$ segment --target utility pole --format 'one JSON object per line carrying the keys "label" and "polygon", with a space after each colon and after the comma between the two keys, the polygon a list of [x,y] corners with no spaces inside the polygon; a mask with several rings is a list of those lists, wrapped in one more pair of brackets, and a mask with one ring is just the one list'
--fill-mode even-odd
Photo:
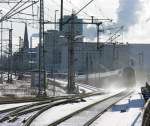
{"label": "utility pole", "polygon": [[7,82],[10,83],[12,83],[13,79],[12,81],[12,29],[9,29],[9,50],[8,63],[8,68],[9,66],[8,71],[8,78]]}
{"label": "utility pole", "polygon": [[56,31],[57,20],[57,16],[56,18],[57,14],[57,12],[60,10],[55,10],[55,22],[54,20],[55,24],[54,23],[55,27],[54,25],[55,29]]}
{"label": "utility pole", "polygon": [[56,38],[56,34],[55,36],[56,32],[55,34],[56,30],[53,35],[54,35],[53,45],[52,54],[52,71],[53,85],[53,96],[55,96],[55,89],[56,91],[55,86],[55,46]]}
{"label": "utility pole", "polygon": [[[3,64],[3,56],[2,58],[3,55],[2,54],[3,50],[2,52],[3,46],[3,21],[1,21],[1,73],[0,82],[2,85],[3,81],[3,74],[2,70]],[[0,10],[1,18],[2,16],[2,10]]]}
{"label": "utility pole", "polygon": [[[100,34],[101,30],[100,29],[100,25],[102,25],[102,22],[96,24],[97,28],[97,49],[100,49],[101,48],[99,44],[100,44]],[[93,16],[92,18],[92,23],[93,21]]]}
{"label": "utility pole", "polygon": [[18,58],[20,64],[21,63],[20,67],[19,65],[19,71],[18,80],[22,80],[23,78],[24,64],[24,57],[23,59],[24,52],[23,45],[23,41],[21,37],[19,37],[19,60]]}
{"label": "utility pole", "polygon": [[60,18],[60,31],[64,30],[63,29],[63,0],[61,0],[61,5]]}
{"label": "utility pole", "polygon": [[[45,57],[44,42],[44,0],[40,0],[40,15],[39,30],[39,78],[38,82],[39,80],[39,84],[38,88],[39,87],[38,91],[38,95],[41,96],[46,95],[46,80],[45,65]],[[44,90],[44,95],[42,91],[42,90]]]}
{"label": "utility pole", "polygon": [[70,32],[68,36],[68,93],[75,93],[75,77],[74,62],[74,43],[75,39],[74,41],[75,37],[74,24],[74,14],[72,14],[71,17],[72,18],[71,21]]}
{"label": "utility pole", "polygon": [[2,49],[3,45],[3,20],[1,23],[1,73],[0,82],[2,85],[3,81],[3,74],[2,70],[3,64],[3,55],[2,54],[3,50],[2,52],[3,47]]}
{"label": "utility pole", "polygon": [[55,50],[56,36],[56,32],[55,34],[56,30],[56,22],[57,20],[56,15],[58,11],[59,10],[55,10],[55,25],[54,23],[55,27],[54,25],[55,30],[54,35],[53,48],[52,52],[53,50],[52,55],[53,55],[52,58],[53,56],[52,60],[53,68],[52,66],[52,71],[53,85],[53,96],[55,96],[55,91],[56,93],[55,89],[56,91],[55,86]]}
{"label": "utility pole", "polygon": [[[100,22],[96,24],[97,28],[97,48],[99,51],[99,64],[98,62],[99,66],[99,72],[98,70],[99,76],[99,81],[100,79],[100,72],[101,70],[100,71],[101,59],[102,53],[102,49],[104,46],[105,45],[100,45],[100,35],[102,34],[99,34],[103,31],[101,30],[100,29],[101,24],[102,26],[102,22]],[[93,21],[93,16],[92,19]]]}
{"label": "utility pole", "polygon": [[144,59],[143,61],[144,58],[142,57],[144,57],[143,52],[144,51],[138,53],[139,59],[139,65],[142,66],[143,66]]}
{"label": "utility pole", "polygon": [[89,73],[89,64],[88,51],[86,54],[86,83],[88,83],[89,79],[89,75],[88,77]]}
{"label": "utility pole", "polygon": [[115,68],[115,63],[116,57],[115,53],[116,49],[116,43],[112,43],[113,48],[112,46],[113,50],[113,66],[112,64],[114,70]]}

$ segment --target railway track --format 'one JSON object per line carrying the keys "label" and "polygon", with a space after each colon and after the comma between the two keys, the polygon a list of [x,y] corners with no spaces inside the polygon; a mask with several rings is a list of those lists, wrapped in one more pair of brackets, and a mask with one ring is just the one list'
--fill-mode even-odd
{"label": "railway track", "polygon": [[19,126],[23,124],[23,126],[27,126],[40,114],[48,109],[53,107],[56,106],[63,104],[78,102],[80,102],[82,99],[83,98],[95,95],[99,95],[102,93],[89,93],[87,94],[76,95],[64,96],[58,97],[50,99],[50,100],[41,101],[36,103],[33,103],[28,105],[24,105],[22,106],[9,109],[0,111],[0,124],[2,124],[8,122],[12,123],[15,122],[18,124],[13,126]]}
{"label": "railway track", "polygon": [[[11,123],[11,126],[30,126],[34,120],[35,119],[41,114],[47,110],[54,107],[70,103],[74,103],[83,101],[83,99],[89,97],[93,96],[102,95],[102,93],[89,93],[87,94],[76,95],[64,96],[58,97],[43,101],[38,102],[9,109],[0,111],[0,124]],[[123,91],[125,92],[122,92],[112,96],[110,96],[102,100],[100,100],[92,104],[88,105],[88,106],[70,114],[48,125],[51,126],[74,126],[81,126],[79,125],[81,124],[74,125],[72,122],[76,122],[73,120],[76,119],[83,117],[88,113],[86,112],[92,112],[94,111],[94,115],[89,113],[90,117],[87,118],[87,120],[81,122],[84,122],[83,125],[82,124],[80,125],[82,126],[88,126],[102,114],[111,107],[111,105],[125,97],[131,93],[132,92]],[[95,110],[97,110],[98,107],[103,106],[104,106],[106,107],[103,108],[101,107],[101,110],[95,113],[94,109]],[[110,104],[106,106],[105,105],[105,102],[110,102],[111,100],[111,103]]]}
{"label": "railway track", "polygon": [[84,124],[83,126],[89,126],[95,121],[103,114],[107,111],[115,104],[124,98],[130,95],[131,93],[132,95],[132,92],[127,94],[121,98],[118,99],[118,97],[115,102],[112,102],[114,103],[110,105],[103,110],[99,112],[95,115],[89,120],[85,123]]}
{"label": "railway track", "polygon": [[[0,114],[9,112],[13,111],[17,109],[17,110],[20,109],[20,110],[23,109],[34,106],[42,104],[51,102],[63,99],[66,99],[74,96],[60,96],[56,97],[51,97],[44,100],[33,100],[29,102],[34,102],[28,105],[25,105],[17,107],[9,108],[11,109],[0,110]],[[21,103],[27,103],[25,99],[23,102],[23,99]],[[6,104],[5,102],[2,104]],[[7,103],[8,104],[11,104],[9,103],[11,102]],[[13,103],[12,101],[11,105]],[[14,103],[16,103],[15,101]]]}
{"label": "railway track", "polygon": [[129,92],[125,91],[126,92],[122,92],[113,96],[107,98],[103,100],[101,100],[84,108],[70,114],[48,125],[51,126],[88,126],[90,125],[97,119],[106,111],[111,108],[112,105],[124,98],[131,94],[133,92]]}
{"label": "railway track", "polygon": [[[83,115],[83,118],[86,114],[84,113],[85,111],[91,109],[89,108],[93,108],[93,106],[98,106],[100,104],[104,104],[103,102],[107,101],[107,102],[111,99],[117,98],[111,102],[114,102],[112,103],[104,109],[104,107],[102,112],[101,110],[99,115],[99,113],[95,113],[95,115],[87,121],[85,122],[85,126],[89,126],[87,125],[91,123],[89,122],[93,122],[93,120],[109,108],[110,108],[111,105],[120,100],[130,94],[131,92],[130,93],[126,91],[124,92],[122,92],[113,96],[108,97],[105,99],[99,101],[93,104],[89,105],[86,107],[70,114],[69,115],[62,118],[48,125],[51,126],[55,126],[59,125],[62,126],[60,125],[68,126],[66,125],[66,121],[67,121],[71,119],[77,115],[81,113],[83,113],[82,117]],[[32,125],[32,122],[44,112],[47,111],[47,110],[57,106],[60,105],[71,103],[79,102],[82,101],[83,98],[86,98],[91,96],[100,95],[100,93],[91,93],[87,94],[78,96],[71,97],[68,99],[58,100],[50,103],[36,111],[30,115],[25,119],[24,120],[22,124],[24,125],[22,126],[28,126]],[[73,126],[72,122],[71,121],[70,126]],[[79,126],[81,125],[76,125]]]}

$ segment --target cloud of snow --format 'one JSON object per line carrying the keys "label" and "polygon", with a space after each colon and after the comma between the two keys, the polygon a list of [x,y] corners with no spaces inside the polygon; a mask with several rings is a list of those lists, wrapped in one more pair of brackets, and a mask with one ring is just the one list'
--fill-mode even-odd
{"label": "cloud of snow", "polygon": [[97,34],[96,31],[96,27],[95,26],[91,26],[90,24],[90,26],[86,25],[84,27],[84,31],[83,32],[85,33],[83,33],[85,37],[87,37],[90,41],[94,41],[95,38]]}
{"label": "cloud of snow", "polygon": [[119,0],[118,15],[118,23],[121,25],[125,26],[125,31],[128,31],[131,26],[136,24],[137,22],[138,24],[138,19],[139,15],[138,10],[139,12],[142,8],[142,4],[140,0]]}

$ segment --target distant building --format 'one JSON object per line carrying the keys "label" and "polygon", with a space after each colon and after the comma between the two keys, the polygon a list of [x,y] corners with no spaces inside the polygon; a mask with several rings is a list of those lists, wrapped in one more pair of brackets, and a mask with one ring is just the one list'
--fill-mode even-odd
{"label": "distant building", "polygon": [[[104,45],[101,49],[97,49],[97,43],[91,42],[83,42],[83,39],[76,39],[74,45],[74,51],[75,55],[74,59],[75,65],[75,70],[77,74],[83,74],[90,73],[103,72],[118,69],[129,66],[131,66],[141,71],[141,67],[150,72],[150,66],[149,68],[150,60],[146,57],[148,57],[150,48],[150,45],[138,44],[120,44],[110,43],[104,44]],[[63,73],[67,73],[68,71],[68,41],[67,37],[69,32],[70,32],[70,24],[66,24],[64,25],[63,26],[63,32],[62,32],[55,30],[51,30],[45,31],[44,35],[45,57],[45,67],[48,72]],[[14,69],[18,67],[18,70],[22,70],[26,71],[31,70],[38,69],[39,49],[39,47],[33,48],[29,48],[27,25],[25,23],[25,27],[24,40],[23,46],[20,50],[20,51],[14,54],[14,65],[15,65]],[[83,28],[82,19],[78,19],[76,15],[75,17],[75,22],[77,22],[80,24],[75,24],[75,36],[82,35],[83,33]],[[64,16],[63,22],[66,22],[70,17],[71,16]],[[23,57],[23,64],[21,65],[20,66],[20,62],[22,59]]]}
{"label": "distant building", "polygon": [[[116,69],[128,66],[129,64],[129,45],[122,44],[118,45],[110,44],[105,44],[104,47],[99,50],[97,50],[97,44],[92,42],[87,42],[89,43],[84,42],[80,42],[76,41],[75,44],[75,57],[74,59],[75,63],[75,67],[76,73],[86,73],[87,71],[87,66],[88,68],[88,72],[92,73],[102,71],[107,71]],[[46,70],[50,72],[54,70],[56,72],[63,73],[67,73],[68,67],[68,42],[67,38],[58,31],[52,30],[47,30],[49,31],[45,32],[45,40],[44,38],[45,46],[45,56]]]}
{"label": "distant building", "polygon": [[149,56],[150,52],[150,44],[130,44],[130,63],[132,66],[133,67],[137,70],[136,71],[137,80],[139,84],[143,84],[144,85],[146,81],[150,81],[150,80],[147,79],[150,78],[150,60]]}
{"label": "distant building", "polygon": [[[75,36],[83,35],[83,20],[82,19],[78,19],[78,17],[76,16],[74,16],[74,24],[75,22],[74,27]],[[63,19],[63,24],[64,22],[63,29],[64,30],[62,30],[65,35],[68,35],[70,33],[71,29],[71,24],[72,20],[69,21],[70,22],[65,24],[66,21],[67,23],[68,19],[71,19],[71,16],[69,15],[65,15]],[[78,38],[78,41],[82,42],[83,40],[83,38]]]}
{"label": "distant building", "polygon": [[64,49],[63,45],[66,44],[67,44],[67,40],[63,34],[62,35],[59,31],[51,30],[47,30],[49,31],[45,32],[44,40],[45,44],[45,64],[46,68],[50,73],[53,69],[55,63],[55,71],[58,71],[59,69],[63,69],[63,66],[62,65],[66,58],[67,57],[62,54],[63,47]]}
{"label": "distant building", "polygon": [[28,32],[27,28],[27,24],[25,23],[24,39],[22,40],[20,37],[19,49],[17,53],[16,51],[13,55],[13,70],[17,72],[26,72],[37,68],[37,59],[38,59],[37,55],[38,57],[37,52],[38,52],[37,48],[29,48]]}

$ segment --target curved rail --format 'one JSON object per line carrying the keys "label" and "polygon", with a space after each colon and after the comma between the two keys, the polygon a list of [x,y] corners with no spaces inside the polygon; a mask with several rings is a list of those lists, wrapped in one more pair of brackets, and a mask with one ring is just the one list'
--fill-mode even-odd
{"label": "curved rail", "polygon": [[[6,113],[6,115],[5,115],[0,119],[0,123],[5,122],[3,121],[9,120],[10,117],[13,117],[17,119],[17,117],[21,116],[22,115],[27,114],[32,112],[37,111],[49,105],[49,104],[57,101],[69,99],[73,97],[77,97],[79,95],[75,96],[77,95],[71,95],[67,96],[61,96],[53,98],[52,98],[49,100],[42,101],[35,103],[30,104],[28,105],[24,105],[19,107],[15,107],[8,109],[0,111],[0,114],[2,114]],[[15,119],[14,120],[15,122]]]}
{"label": "curved rail", "polygon": [[[84,98],[97,95],[99,95],[102,93],[96,93],[92,94],[94,93],[89,93],[89,94],[77,96],[76,97],[72,97],[72,98],[60,101],[58,101],[51,103],[47,106],[46,106],[37,112],[33,115],[28,118],[24,123],[23,126],[30,126],[30,125],[33,121],[35,118],[36,118],[45,111],[53,107],[63,104],[78,102],[80,101],[78,101],[79,99],[82,100]],[[115,95],[114,95],[107,98],[99,101],[90,105],[89,105],[86,107],[70,114],[71,115],[65,116],[66,117],[59,119],[61,120],[58,120],[55,122],[51,124],[49,124],[49,126],[53,126],[57,125],[73,116],[76,115],[76,114],[81,112],[97,104],[109,99],[110,98],[114,97],[120,94],[120,93]],[[122,93],[124,92],[120,92]]]}
{"label": "curved rail", "polygon": [[[55,97],[48,100],[38,102],[26,105],[21,106],[19,107],[15,107],[8,109],[0,111],[1,116],[0,121],[0,123],[2,123],[8,120],[10,122],[14,122],[14,124],[17,120],[17,119],[23,115],[25,115],[23,120],[18,120],[20,122],[25,124],[23,125],[27,125],[34,117],[40,113],[41,113],[50,108],[58,105],[63,104],[75,102],[79,102],[83,99],[81,98],[88,97],[94,95],[99,95],[104,93],[88,93],[86,94],[71,95]],[[35,116],[31,116],[32,112],[34,115]]]}
{"label": "curved rail", "polygon": [[89,126],[103,114],[108,110],[115,104],[129,95],[133,93],[132,92],[119,99],[115,102],[102,111],[100,112],[88,121],[82,126]]}
{"label": "curved rail", "polygon": [[126,95],[125,96],[116,101],[115,102],[104,110],[103,111],[102,110],[100,114],[95,116],[96,117],[92,119],[87,122],[86,122],[85,126],[89,126],[87,125],[90,124],[97,118],[98,118],[99,115],[102,114],[107,110],[109,110],[107,109],[111,107],[110,106],[111,106],[123,98],[128,96],[128,95],[132,93],[122,92],[121,93],[111,96],[105,99],[99,101],[95,103],[91,104],[86,107],[76,111],[58,120],[48,125],[49,126],[56,126],[60,124],[70,118],[77,115],[78,114],[91,108],[94,106],[99,104],[114,97],[118,96],[122,94]]}
{"label": "curved rail", "polygon": [[34,116],[29,117],[23,125],[24,126],[30,126],[30,125],[34,119],[38,117],[40,114],[49,109],[56,106],[63,104],[72,103],[77,102],[81,102],[77,100],[81,100],[82,102],[82,99],[88,97],[92,96],[101,95],[101,93],[87,93],[89,94],[84,94],[73,97],[65,100],[59,101],[58,101],[51,103],[47,106],[46,106],[33,115]]}

